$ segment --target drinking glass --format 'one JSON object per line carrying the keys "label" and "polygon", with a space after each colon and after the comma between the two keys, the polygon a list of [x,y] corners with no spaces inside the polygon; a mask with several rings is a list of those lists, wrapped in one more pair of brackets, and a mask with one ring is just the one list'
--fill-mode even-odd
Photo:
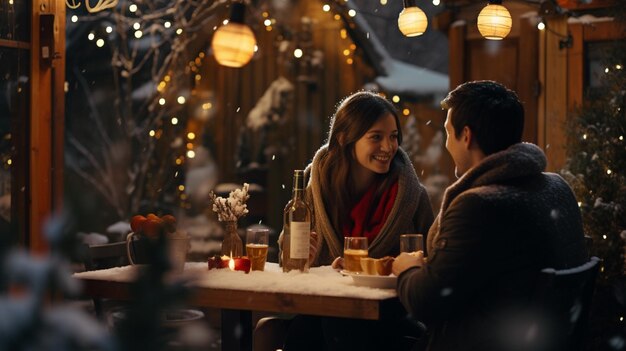
{"label": "drinking glass", "polygon": [[362,270],[360,260],[362,258],[368,257],[368,241],[366,237],[345,237],[344,242],[344,270],[351,272],[361,272]]}
{"label": "drinking glass", "polygon": [[423,236],[422,234],[404,234],[400,236],[400,252],[413,253],[419,251],[424,251],[424,247]]}
{"label": "drinking glass", "polygon": [[264,268],[267,257],[268,247],[269,229],[265,228],[247,228],[246,233],[246,254],[250,260],[251,264],[251,270],[258,271],[264,271]]}

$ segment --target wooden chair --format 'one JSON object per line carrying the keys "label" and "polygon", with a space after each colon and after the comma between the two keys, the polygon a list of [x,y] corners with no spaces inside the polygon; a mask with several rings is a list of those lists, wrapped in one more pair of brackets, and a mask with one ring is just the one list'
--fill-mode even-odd
{"label": "wooden chair", "polygon": [[544,317],[537,325],[537,330],[545,336],[542,349],[554,351],[564,350],[571,351],[584,349],[587,324],[597,275],[601,260],[596,257],[592,257],[587,263],[571,269],[557,270],[550,268],[543,269],[540,274],[534,297],[534,304]]}

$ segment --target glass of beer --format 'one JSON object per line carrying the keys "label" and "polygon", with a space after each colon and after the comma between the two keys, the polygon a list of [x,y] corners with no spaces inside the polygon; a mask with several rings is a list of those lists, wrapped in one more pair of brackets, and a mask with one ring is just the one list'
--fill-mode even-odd
{"label": "glass of beer", "polygon": [[424,251],[424,240],[422,234],[402,234],[400,237],[400,252],[415,253],[419,251]]}
{"label": "glass of beer", "polygon": [[246,233],[246,254],[251,263],[251,270],[256,271],[263,271],[267,257],[268,247],[269,229],[265,228],[257,228],[253,227],[251,228],[247,228]]}
{"label": "glass of beer", "polygon": [[344,237],[344,270],[351,272],[361,272],[362,270],[360,260],[362,258],[368,257],[368,241],[366,237]]}

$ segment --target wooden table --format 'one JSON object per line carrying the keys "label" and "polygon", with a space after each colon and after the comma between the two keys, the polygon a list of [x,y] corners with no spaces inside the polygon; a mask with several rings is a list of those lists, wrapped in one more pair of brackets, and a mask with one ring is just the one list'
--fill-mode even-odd
{"label": "wooden table", "polygon": [[[182,276],[191,279],[189,285],[193,293],[189,305],[222,309],[222,349],[227,350],[250,350],[252,346],[252,328],[251,311],[261,311],[278,313],[301,314],[374,320],[393,317],[404,312],[393,289],[376,289],[355,285],[351,277],[344,277],[328,266],[312,268],[308,275],[297,272],[282,273],[276,263],[266,263],[266,271],[247,274],[226,269],[208,270],[206,263],[187,263]],[[85,295],[96,298],[131,299],[130,287],[138,271],[137,266],[128,266],[104,270],[76,273],[73,277],[83,282]],[[242,337],[237,339],[232,331],[238,323],[243,329]]]}

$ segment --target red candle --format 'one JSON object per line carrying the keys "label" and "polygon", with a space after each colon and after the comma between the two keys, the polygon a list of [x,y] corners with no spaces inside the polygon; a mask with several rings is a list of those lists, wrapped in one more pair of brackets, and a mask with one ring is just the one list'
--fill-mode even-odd
{"label": "red candle", "polygon": [[232,258],[224,255],[225,256],[215,256],[208,259],[208,269],[214,269],[229,268],[234,271],[243,271],[249,273],[251,267],[251,263],[250,259],[246,256],[240,256]]}
{"label": "red candle", "polygon": [[208,260],[208,269],[214,269],[227,268],[230,260],[230,256],[219,256],[215,255],[217,256],[211,257]]}
{"label": "red candle", "polygon": [[228,265],[231,270],[238,271],[245,271],[245,273],[249,273],[251,266],[251,262],[248,257],[244,256],[240,256],[242,257],[235,257],[229,260],[229,261]]}

